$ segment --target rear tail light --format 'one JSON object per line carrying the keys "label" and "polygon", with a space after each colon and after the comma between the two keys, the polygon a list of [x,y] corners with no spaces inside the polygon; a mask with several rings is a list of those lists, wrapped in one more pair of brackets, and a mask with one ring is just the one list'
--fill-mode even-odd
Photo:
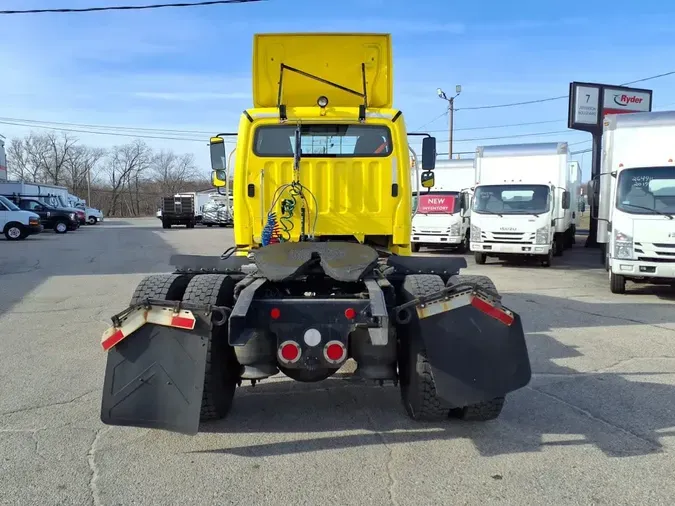
{"label": "rear tail light", "polygon": [[508,326],[514,323],[515,318],[511,312],[494,306],[484,299],[476,296],[474,296],[471,301],[471,305],[478,310]]}
{"label": "rear tail light", "polygon": [[302,353],[299,344],[293,341],[286,341],[280,345],[278,351],[278,357],[281,362],[286,363],[293,363],[297,362],[300,358]]}
{"label": "rear tail light", "polygon": [[343,361],[346,357],[347,351],[344,345],[339,341],[330,341],[325,345],[324,350],[324,357],[329,363],[333,364],[337,364]]}

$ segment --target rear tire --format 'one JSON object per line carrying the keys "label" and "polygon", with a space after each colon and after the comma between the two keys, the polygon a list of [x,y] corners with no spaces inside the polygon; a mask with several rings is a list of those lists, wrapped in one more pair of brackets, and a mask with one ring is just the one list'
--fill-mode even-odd
{"label": "rear tire", "polygon": [[[489,292],[497,294],[496,298],[497,298],[500,302],[502,298],[497,289],[494,283],[489,277],[481,275],[458,275],[456,277],[459,283],[470,283],[478,285],[481,288]],[[450,279],[446,285],[449,286],[453,284]]]}
{"label": "rear tire", "polygon": [[465,421],[486,421],[493,420],[499,417],[503,408],[505,401],[505,397],[500,397],[488,401],[451,410],[450,416]]}
{"label": "rear tire", "polygon": [[475,252],[474,255],[475,262],[480,265],[484,265],[485,264],[487,259],[487,255],[483,253],[477,252]]}
{"label": "rear tire", "polygon": [[[233,348],[228,344],[228,324],[218,326],[212,326],[208,342],[207,360],[200,416],[201,421],[215,420],[224,418],[230,410],[232,405],[236,387],[240,380],[240,367]],[[193,277],[186,289],[182,302],[217,305],[232,307],[234,303],[234,289],[235,281],[229,276],[218,274],[204,274]]]}
{"label": "rear tire", "polygon": [[162,299],[172,301],[177,301],[181,300],[185,291],[189,281],[189,277],[178,274],[160,274],[158,275],[152,275],[145,278],[140,282],[132,296],[130,304],[133,305],[141,303],[146,299]]}
{"label": "rear tire", "polygon": [[[421,421],[435,421],[447,419],[450,413],[450,406],[437,396],[432,370],[427,358],[423,340],[421,336],[413,334],[415,327],[408,325],[401,328],[398,355],[401,399],[405,409],[410,418]],[[445,286],[441,276],[422,274],[406,276],[403,284],[402,291],[403,300],[407,301],[442,290]]]}

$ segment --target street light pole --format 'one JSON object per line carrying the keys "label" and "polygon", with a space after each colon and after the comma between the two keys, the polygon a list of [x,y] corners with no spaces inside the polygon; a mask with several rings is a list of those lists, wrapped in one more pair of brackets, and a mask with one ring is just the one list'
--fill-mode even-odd
{"label": "street light pole", "polygon": [[461,85],[456,85],[456,94],[454,97],[448,98],[443,90],[440,88],[437,89],[437,93],[440,98],[448,102],[449,128],[449,159],[452,159],[453,151],[453,141],[454,119],[454,100],[461,92]]}

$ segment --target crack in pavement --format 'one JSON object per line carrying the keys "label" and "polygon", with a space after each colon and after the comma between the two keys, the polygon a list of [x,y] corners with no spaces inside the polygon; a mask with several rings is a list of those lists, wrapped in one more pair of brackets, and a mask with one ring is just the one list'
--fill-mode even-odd
{"label": "crack in pavement", "polygon": [[66,401],[62,401],[35,406],[26,407],[6,412],[0,413],[0,416],[5,416],[25,412],[45,408],[62,405],[65,405],[73,403],[94,392],[94,390],[90,390],[72,399]]}
{"label": "crack in pavement", "polygon": [[112,428],[109,427],[97,430],[87,453],[87,457],[89,468],[91,473],[89,483],[89,489],[91,494],[92,504],[95,506],[99,506],[102,504],[96,483],[99,477],[99,471],[95,461],[95,454],[97,450],[97,446],[101,436]]}
{"label": "crack in pavement", "polygon": [[536,387],[529,385],[524,388],[529,389],[558,402],[580,413],[593,420],[604,424],[629,436],[631,436],[648,445],[649,449],[655,452],[663,451],[660,444],[658,442],[633,432],[630,430],[615,424],[594,414],[589,411],[563,399],[553,394],[544,391]]}
{"label": "crack in pavement", "polygon": [[[393,467],[395,458],[393,448],[388,442],[386,436],[381,431],[377,429],[377,425],[368,408],[366,407],[362,409],[365,414],[372,431],[378,436],[387,451],[387,461],[385,464],[386,473],[389,480],[389,485],[387,490],[390,501],[392,505],[397,506],[399,504],[395,496],[395,488],[397,484],[397,481],[394,476]],[[358,408],[358,399],[352,394],[352,398]]]}

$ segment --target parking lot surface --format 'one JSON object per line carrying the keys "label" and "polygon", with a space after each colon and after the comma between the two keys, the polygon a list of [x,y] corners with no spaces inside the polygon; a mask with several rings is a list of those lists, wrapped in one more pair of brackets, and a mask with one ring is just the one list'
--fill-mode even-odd
{"label": "parking lot surface", "polygon": [[396,387],[374,387],[338,378],[315,384],[294,383],[282,377],[239,389],[229,418],[203,426],[199,434],[191,437],[159,431],[104,426],[98,418],[105,360],[99,341],[113,314],[125,308],[137,283],[147,274],[172,271],[167,261],[173,253],[219,254],[232,244],[231,229],[162,229],[158,219],[112,220],[60,236],[47,232],[20,242],[0,241],[0,505],[166,505],[170,504],[339,505],[582,504],[675,504],[675,292],[665,287],[648,287],[620,296],[609,293],[607,275],[597,260],[598,251],[584,249],[582,239],[550,268],[504,265],[494,259],[479,267],[468,256],[469,272],[492,276],[508,307],[520,313],[525,326],[534,375],[529,386],[509,396],[501,418],[490,423],[419,424],[406,418]]}

